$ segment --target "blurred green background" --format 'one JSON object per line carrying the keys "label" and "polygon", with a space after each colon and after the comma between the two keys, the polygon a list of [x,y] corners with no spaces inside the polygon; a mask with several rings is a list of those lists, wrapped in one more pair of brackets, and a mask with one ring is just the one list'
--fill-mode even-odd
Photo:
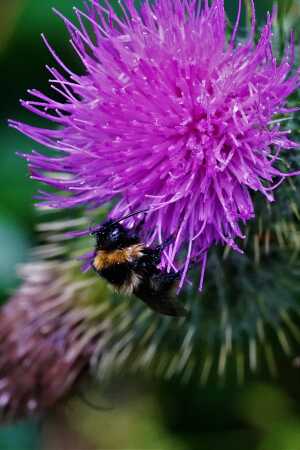
{"label": "blurred green background", "polygon": [[[252,450],[300,450],[300,394],[299,371],[282,366],[278,380],[258,379],[242,387],[230,386],[223,387],[216,383],[201,387],[193,380],[185,387],[175,380],[154,383],[147,382],[140,377],[116,380],[110,387],[100,388],[114,397],[112,410],[93,411],[77,398],[42,421],[26,423],[0,429],[0,450],[23,450],[46,449],[61,450],[116,449],[139,449]],[[24,161],[15,155],[17,151],[25,151],[38,146],[7,127],[7,118],[15,118],[33,123],[39,121],[19,107],[19,99],[26,97],[26,89],[34,87],[48,92],[46,64],[53,63],[40,38],[40,33],[44,32],[62,57],[76,70],[78,64],[68,44],[68,36],[61,21],[51,12],[51,7],[56,7],[68,16],[72,16],[72,6],[82,6],[81,0],[0,0],[0,74],[1,84],[0,132],[1,140],[0,165],[0,239],[1,243],[0,262],[0,298],[3,303],[18,283],[15,267],[19,263],[27,260],[30,248],[35,242],[34,224],[38,221],[38,213],[34,210],[32,197],[39,186],[29,179]],[[300,1],[280,0],[279,7],[286,26],[300,26]],[[264,0],[256,2],[258,19],[261,23],[273,2]],[[229,16],[232,21],[236,10],[236,0],[227,1]]]}

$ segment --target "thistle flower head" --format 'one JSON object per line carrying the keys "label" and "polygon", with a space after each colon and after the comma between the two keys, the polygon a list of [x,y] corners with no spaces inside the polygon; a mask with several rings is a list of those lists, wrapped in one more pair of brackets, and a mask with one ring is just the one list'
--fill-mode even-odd
{"label": "thistle flower head", "polygon": [[[122,17],[118,16],[107,1],[103,4],[94,0],[85,12],[75,9],[79,27],[63,17],[71,36],[71,42],[84,67],[84,75],[74,74],[46,43],[61,69],[50,68],[52,86],[62,97],[53,99],[36,90],[29,91],[36,99],[22,103],[25,107],[59,127],[44,129],[13,122],[13,126],[57,153],[48,156],[35,152],[26,156],[33,177],[65,194],[42,193],[41,204],[52,208],[97,207],[112,200],[117,201],[111,216],[121,217],[131,211],[148,208],[144,230],[147,242],[160,241],[173,234],[177,237],[165,253],[164,264],[174,265],[183,263],[183,282],[190,260],[202,258],[205,266],[206,251],[212,244],[221,243],[238,250],[235,240],[244,236],[240,226],[255,216],[252,198],[253,192],[259,192],[270,202],[274,201],[273,190],[289,175],[282,151],[295,148],[296,144],[289,137],[289,130],[282,128],[282,122],[292,111],[287,104],[288,97],[299,87],[299,72],[293,72],[293,39],[281,61],[277,61],[272,48],[272,17],[269,16],[255,44],[255,11],[252,3],[252,26],[247,37],[240,42],[236,40],[241,12],[240,0],[237,20],[229,37],[223,0],[199,2],[195,0],[158,0],[153,4],[145,0],[138,12],[132,0],[121,2]],[[129,225],[140,219],[132,218]]]}

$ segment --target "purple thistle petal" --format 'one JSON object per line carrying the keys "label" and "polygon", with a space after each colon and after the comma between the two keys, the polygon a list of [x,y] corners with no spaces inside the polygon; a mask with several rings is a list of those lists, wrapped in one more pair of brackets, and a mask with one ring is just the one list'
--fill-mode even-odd
{"label": "purple thistle petal", "polygon": [[[190,260],[202,259],[201,286],[203,282],[206,255],[203,250],[218,242],[240,251],[234,239],[245,238],[240,227],[255,216],[251,192],[260,191],[269,202],[274,201],[273,191],[288,177],[300,172],[284,173],[276,166],[283,150],[295,149],[299,146],[289,138],[289,132],[282,129],[280,120],[295,110],[288,107],[287,99],[299,86],[299,71],[293,71],[294,57],[294,35],[281,62],[276,60],[272,47],[272,24],[275,14],[269,15],[258,41],[254,43],[255,27],[255,8],[252,0],[252,25],[248,38],[242,42],[236,41],[243,2],[239,1],[237,18],[231,37],[227,38],[227,26],[223,0],[213,0],[211,7],[206,0],[201,8],[196,0],[157,0],[154,5],[144,1],[138,13],[132,0],[125,1],[120,5],[124,15],[121,20],[106,1],[104,6],[94,0],[85,12],[74,9],[79,24],[78,28],[59,13],[71,36],[71,43],[84,66],[84,75],[76,75],[64,64],[43,36],[44,41],[60,68],[50,68],[52,88],[61,95],[61,101],[54,100],[36,90],[29,91],[35,100],[21,102],[27,109],[58,125],[58,129],[43,129],[12,121],[10,125],[61,155],[57,157],[34,153],[26,156],[33,178],[67,193],[67,195],[43,193],[41,205],[53,208],[98,207],[114,198],[121,199],[112,212],[112,217],[121,217],[132,211],[149,208],[145,221],[144,233],[149,242],[161,241],[175,232],[177,237],[165,252],[164,263],[170,267],[186,252],[182,282],[185,278]],[[85,24],[93,28],[93,33],[88,32]]]}

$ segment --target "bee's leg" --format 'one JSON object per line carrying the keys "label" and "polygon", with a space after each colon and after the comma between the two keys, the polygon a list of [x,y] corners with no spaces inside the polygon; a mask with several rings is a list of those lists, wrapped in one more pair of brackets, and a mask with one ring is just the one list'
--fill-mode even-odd
{"label": "bee's leg", "polygon": [[154,250],[157,254],[161,256],[162,253],[165,248],[169,246],[169,245],[174,239],[175,235],[173,234],[170,236],[163,242],[154,248]]}
{"label": "bee's leg", "polygon": [[174,237],[172,234],[169,238],[162,243],[153,248],[148,248],[145,250],[144,251],[155,266],[156,266],[161,263],[161,258],[163,250],[171,243]]}

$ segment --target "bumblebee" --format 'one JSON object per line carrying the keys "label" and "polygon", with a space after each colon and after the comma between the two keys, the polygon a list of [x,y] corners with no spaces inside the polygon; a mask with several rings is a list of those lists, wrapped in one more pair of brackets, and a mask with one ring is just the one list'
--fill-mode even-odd
{"label": "bumblebee", "polygon": [[113,286],[119,292],[128,295],[134,295],[147,304],[150,308],[159,313],[165,315],[178,317],[187,315],[187,311],[175,297],[176,286],[181,273],[173,271],[168,272],[158,267],[161,261],[161,256],[163,251],[170,243],[172,239],[169,239],[160,245],[153,248],[148,247],[140,241],[139,234],[140,225],[135,229],[129,229],[122,225],[120,222],[134,215],[145,211],[140,211],[129,215],[117,221],[109,220],[104,223],[91,232],[96,240],[95,250],[92,265],[95,272]]}

